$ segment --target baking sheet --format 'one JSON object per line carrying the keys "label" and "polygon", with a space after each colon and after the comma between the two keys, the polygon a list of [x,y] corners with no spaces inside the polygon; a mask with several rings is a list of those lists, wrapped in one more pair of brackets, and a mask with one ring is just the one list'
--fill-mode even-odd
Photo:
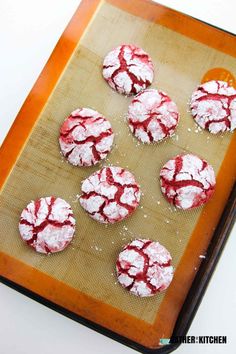
{"label": "baking sheet", "polygon": [[[177,268],[202,213],[202,208],[189,211],[177,211],[165,201],[160,191],[158,176],[161,166],[171,157],[184,152],[192,152],[205,158],[213,166],[217,175],[233,137],[232,133],[213,137],[208,132],[198,130],[188,110],[188,103],[191,93],[207,71],[215,67],[223,67],[235,73],[235,58],[158,24],[133,15],[107,2],[102,1],[64,70],[58,82],[39,117],[18,159],[1,192],[0,199],[0,228],[1,232],[0,245],[1,251],[100,302],[111,306],[151,326],[155,324],[158,312],[167,292],[163,293],[151,298],[141,299],[130,295],[117,284],[114,268],[116,258],[122,246],[137,236],[157,240],[169,250],[173,258],[173,266]],[[175,135],[162,143],[148,146],[140,144],[130,133],[125,121],[128,105],[131,99],[115,93],[104,81],[101,74],[102,61],[107,52],[122,43],[134,43],[149,53],[153,60],[155,68],[155,78],[151,87],[163,90],[177,103],[181,116],[179,125]],[[140,207],[130,218],[118,224],[106,226],[99,224],[86,215],[77,200],[80,190],[81,181],[101,166],[112,164],[124,167],[134,173],[143,193]],[[61,196],[71,204],[77,221],[75,238],[72,244],[62,253],[46,256],[37,254],[22,242],[18,234],[18,223],[20,212],[30,200],[49,195]],[[73,167],[64,160],[59,151],[58,140],[59,127],[69,113],[79,107],[90,107],[100,112],[111,121],[115,134],[115,145],[107,160],[98,166],[90,168]],[[188,265],[190,273],[195,273],[200,260],[195,257]],[[208,203],[223,208],[218,202],[217,195]],[[199,240],[210,236],[203,233],[199,234]],[[142,343],[147,343],[145,338],[135,338]],[[176,298],[170,304],[170,310],[175,304]],[[126,335],[126,327],[121,334]],[[158,332],[159,338],[164,333]]]}

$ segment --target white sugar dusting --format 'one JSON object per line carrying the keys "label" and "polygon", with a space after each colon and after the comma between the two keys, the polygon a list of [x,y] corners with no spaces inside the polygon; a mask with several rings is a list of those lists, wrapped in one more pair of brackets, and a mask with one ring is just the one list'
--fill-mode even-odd
{"label": "white sugar dusting", "polygon": [[59,141],[61,150],[66,159],[73,165],[78,166],[90,166],[95,165],[106,157],[111,150],[114,138],[114,134],[110,122],[104,117],[96,111],[86,108],[82,108],[76,110],[65,120],[60,129],[60,134]]}
{"label": "white sugar dusting", "polygon": [[226,82],[222,81],[218,81],[212,80],[201,85],[193,92],[190,105],[191,110],[193,117],[196,122],[201,128],[209,130],[209,133],[216,134],[228,131],[232,132],[236,127],[236,90]]}
{"label": "white sugar dusting", "polygon": [[72,241],[75,230],[75,221],[71,207],[66,201],[60,198],[47,197],[34,201],[30,202],[22,212],[19,224],[19,229],[22,239],[38,252],[46,254],[58,252],[66,248],[68,244]]}
{"label": "white sugar dusting", "polygon": [[120,167],[110,166],[112,167],[104,167],[100,170],[94,173],[82,182],[82,194],[79,199],[81,205],[89,214],[92,218],[102,223],[114,223],[122,220],[133,213],[139,204],[141,195],[140,189],[133,175],[127,170],[125,170]]}
{"label": "white sugar dusting", "polygon": [[[128,287],[131,293],[137,296],[143,297],[155,295],[158,292],[163,291],[168,287],[172,280],[173,276],[173,267],[170,265],[171,259],[170,253],[163,246],[156,242],[144,239],[136,239],[124,247],[118,258],[116,267],[118,280],[121,285],[126,288]],[[146,269],[145,265],[146,263],[148,258],[148,266]]]}
{"label": "white sugar dusting", "polygon": [[179,120],[179,113],[176,105],[166,93],[153,89],[147,89],[136,95],[130,104],[128,110],[128,115],[127,120],[131,131],[137,139],[143,143],[149,143],[162,141],[165,138],[173,136]]}
{"label": "white sugar dusting", "polygon": [[125,44],[116,48],[107,54],[104,60],[103,65],[103,78],[107,81],[111,88],[122,94],[126,95],[135,94],[144,89],[151,84],[153,80],[154,72],[153,64],[149,55],[140,48],[136,46],[132,45],[125,45]]}
{"label": "white sugar dusting", "polygon": [[197,207],[207,202],[213,193],[216,181],[213,168],[204,160],[192,154],[187,154],[183,155],[179,155],[167,162],[160,171],[161,190],[169,202],[175,206],[182,209],[190,209],[194,207]]}

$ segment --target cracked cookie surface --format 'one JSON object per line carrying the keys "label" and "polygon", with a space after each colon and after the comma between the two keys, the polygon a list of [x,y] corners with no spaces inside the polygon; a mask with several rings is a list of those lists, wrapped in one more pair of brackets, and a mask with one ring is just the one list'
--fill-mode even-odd
{"label": "cracked cookie surface", "polygon": [[125,246],[119,255],[116,264],[116,270],[119,283],[131,293],[137,296],[144,297],[155,295],[157,293],[165,290],[171,283],[173,276],[173,268],[171,264],[172,257],[165,247],[160,244],[160,243],[145,239],[136,239]]}
{"label": "cracked cookie surface", "polygon": [[139,205],[141,192],[140,193],[140,188],[135,179],[132,173],[120,167],[113,166],[109,167],[103,167],[101,170],[97,171],[83,181],[81,186],[82,194],[79,199],[81,205],[88,213],[92,218],[102,223],[114,223],[122,220],[132,214]]}
{"label": "cracked cookie surface", "polygon": [[211,198],[214,192],[216,183],[214,171],[211,165],[210,165],[204,160],[192,154],[186,154],[184,155],[179,155],[169,160],[162,168],[160,174],[161,191],[168,201],[175,206],[182,209],[189,209],[203,205]]}
{"label": "cracked cookie surface", "polygon": [[75,221],[72,210],[69,204],[63,199],[51,196],[32,201],[30,202],[22,212],[20,217],[19,228],[21,238],[37,252],[46,254],[58,252],[64,250],[71,241],[75,231]]}
{"label": "cracked cookie surface", "polygon": [[88,108],[81,108],[72,112],[68,118],[63,123],[60,129],[60,133],[59,142],[62,153],[70,163],[76,166],[90,166],[95,165],[100,161],[106,158],[106,157],[111,150],[114,138],[114,134],[110,122],[98,112]]}
{"label": "cracked cookie surface", "polygon": [[236,90],[232,87],[226,82],[222,81],[217,81],[213,80],[200,85],[199,85],[192,95],[190,105],[193,117],[196,122],[201,128],[209,130],[213,134],[221,133],[228,131],[233,131],[236,127]]}
{"label": "cracked cookie surface", "polygon": [[158,142],[168,137],[172,136],[177,126],[179,119],[179,113],[176,105],[166,93],[153,89],[147,89],[135,96],[129,106],[128,113],[128,121],[129,127],[134,136],[144,143]]}
{"label": "cracked cookie surface", "polygon": [[128,95],[132,94],[136,94],[140,91],[148,87],[152,83],[154,74],[154,70],[152,61],[149,55],[142,49],[134,45],[127,44],[123,44],[114,49],[106,55],[103,64],[103,76],[112,89],[122,94]]}

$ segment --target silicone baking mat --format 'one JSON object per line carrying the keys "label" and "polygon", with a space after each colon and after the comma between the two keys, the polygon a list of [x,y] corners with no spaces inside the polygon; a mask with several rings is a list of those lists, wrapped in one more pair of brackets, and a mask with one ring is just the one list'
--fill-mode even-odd
{"label": "silicone baking mat", "polygon": [[[198,130],[189,112],[188,103],[191,93],[210,69],[218,68],[213,75],[225,77],[225,70],[235,73],[236,42],[234,37],[181,14],[146,1],[93,1],[83,1],[60,40],[44,70],[19,114],[1,150],[1,180],[2,186],[0,198],[0,269],[1,275],[72,312],[103,326],[148,348],[158,348],[160,338],[170,337],[182,305],[223,210],[235,180],[236,144],[235,135],[229,134],[213,136],[206,132]],[[139,144],[131,135],[125,121],[128,105],[131,99],[118,94],[111,90],[102,78],[101,67],[105,53],[122,43],[134,43],[149,53],[153,60],[155,68],[155,78],[152,86],[168,93],[177,104],[181,115],[180,123],[175,135],[162,143],[148,146]],[[114,225],[104,226],[92,220],[80,207],[77,198],[82,180],[104,164],[123,166],[133,172],[139,182],[143,193],[140,207],[130,218]],[[173,282],[167,291],[151,298],[142,299],[131,295],[117,284],[114,268],[116,258],[123,245],[137,237],[142,237],[157,240],[169,250],[173,257],[173,264],[176,270]],[[37,254],[21,241],[18,232],[19,215],[29,201],[48,195],[60,196],[71,204],[77,221],[76,234],[73,242],[64,252],[48,256]],[[102,113],[111,121],[115,134],[115,146],[105,162],[94,168],[80,168],[71,166],[60,155],[58,143],[59,127],[69,113],[79,107],[90,107]],[[217,176],[217,188],[214,197],[204,208],[187,211],[179,211],[170,206],[161,195],[158,178],[161,166],[171,157],[184,152],[192,152],[203,157],[213,166]]]}

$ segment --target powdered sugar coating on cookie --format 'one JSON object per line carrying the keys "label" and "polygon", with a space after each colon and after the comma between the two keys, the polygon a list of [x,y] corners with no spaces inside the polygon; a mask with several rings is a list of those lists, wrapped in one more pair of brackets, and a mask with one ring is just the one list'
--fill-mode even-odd
{"label": "powdered sugar coating on cookie", "polygon": [[81,205],[88,213],[92,218],[102,223],[114,223],[122,220],[132,214],[139,204],[141,195],[139,186],[136,182],[132,173],[120,167],[111,166],[113,167],[104,167],[100,170],[94,173],[82,182],[82,194],[79,199]]}
{"label": "powdered sugar coating on cookie", "polygon": [[114,138],[114,134],[110,122],[98,112],[88,108],[81,108],[72,112],[69,117],[65,120],[60,129],[60,134],[59,141],[62,153],[70,163],[76,166],[89,166],[97,164],[100,160],[105,159],[107,155],[111,150]]}
{"label": "powdered sugar coating on cookie", "polygon": [[136,239],[124,247],[118,257],[116,264],[117,275],[119,283],[133,294],[137,296],[144,297],[155,295],[157,293],[165,290],[171,283],[173,276],[173,268],[171,264],[172,257],[165,247],[160,244],[160,243],[145,239]]}
{"label": "powdered sugar coating on cookie", "polygon": [[107,54],[104,60],[103,65],[103,77],[113,89],[122,94],[128,95],[133,94],[137,94],[141,90],[145,89],[152,83],[154,74],[154,70],[152,61],[149,55],[142,49],[134,45],[123,44],[117,47]]}
{"label": "powdered sugar coating on cookie", "polygon": [[192,113],[193,117],[196,122],[201,128],[209,130],[211,133],[215,134],[227,131],[233,131],[236,127],[236,90],[226,82],[222,81],[218,81],[212,80],[201,85],[197,87],[192,96],[190,106]]}
{"label": "powdered sugar coating on cookie", "polygon": [[50,197],[44,197],[46,198],[41,198],[35,201],[31,201],[22,212],[20,217],[19,228],[21,238],[30,246],[36,250],[37,252],[46,254],[58,252],[64,250],[71,241],[75,231],[75,221],[71,207],[66,201],[60,198]]}
{"label": "powdered sugar coating on cookie", "polygon": [[136,95],[129,106],[128,113],[128,123],[132,133],[142,142],[145,143],[159,142],[165,138],[170,137],[174,132],[177,126],[179,119],[179,113],[176,104],[172,101],[168,95],[161,91],[153,89],[147,89]]}
{"label": "powdered sugar coating on cookie", "polygon": [[192,154],[187,154],[183,155],[179,155],[171,159],[165,164],[161,170],[160,175],[161,191],[170,203],[179,208],[184,209],[189,209],[203,205],[210,199],[214,191],[216,182],[213,168],[204,160]]}

